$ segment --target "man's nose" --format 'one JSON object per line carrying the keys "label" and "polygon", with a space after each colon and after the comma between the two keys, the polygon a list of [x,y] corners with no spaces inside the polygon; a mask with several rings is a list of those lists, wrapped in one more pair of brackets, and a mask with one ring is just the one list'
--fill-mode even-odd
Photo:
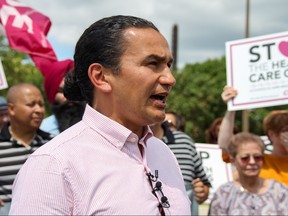
{"label": "man's nose", "polygon": [[176,83],[176,81],[170,69],[169,69],[165,70],[165,71],[160,78],[161,85],[162,84],[172,86],[174,86]]}

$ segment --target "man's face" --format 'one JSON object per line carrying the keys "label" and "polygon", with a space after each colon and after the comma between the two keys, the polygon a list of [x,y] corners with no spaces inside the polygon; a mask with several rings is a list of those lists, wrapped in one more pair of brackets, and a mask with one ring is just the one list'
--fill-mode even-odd
{"label": "man's face", "polygon": [[45,114],[45,110],[44,101],[41,92],[36,88],[26,88],[20,90],[19,95],[15,100],[15,102],[11,103],[8,104],[11,123],[16,124],[23,127],[23,131],[25,129],[29,130],[31,129],[33,130],[38,129],[43,119]]}
{"label": "man's face", "polygon": [[146,29],[128,28],[124,34],[127,42],[127,47],[121,59],[121,69],[119,75],[113,75],[111,81],[113,96],[113,114],[111,118],[119,122],[133,131],[133,128],[152,124],[156,122],[163,121],[165,117],[166,99],[172,87],[175,83],[175,80],[170,70],[170,67],[172,63],[172,56],[167,42],[163,36],[158,32],[152,29]]}

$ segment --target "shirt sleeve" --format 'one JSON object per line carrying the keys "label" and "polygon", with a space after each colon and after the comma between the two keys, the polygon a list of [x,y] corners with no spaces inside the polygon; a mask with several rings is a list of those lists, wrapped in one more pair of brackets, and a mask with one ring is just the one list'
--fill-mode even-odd
{"label": "shirt sleeve", "polygon": [[10,212],[11,215],[69,215],[73,214],[72,203],[72,193],[70,189],[71,188],[66,180],[65,176],[62,171],[61,164],[52,157],[46,155],[36,156],[31,156],[21,168],[14,182],[12,192],[12,202]]}

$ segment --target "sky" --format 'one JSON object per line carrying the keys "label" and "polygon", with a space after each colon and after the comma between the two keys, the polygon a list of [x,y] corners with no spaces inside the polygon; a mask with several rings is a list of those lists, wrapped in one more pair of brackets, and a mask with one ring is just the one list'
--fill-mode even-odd
{"label": "sky", "polygon": [[[245,38],[246,4],[247,0],[81,0],[18,0],[51,18],[52,25],[48,34],[48,39],[52,45],[56,53],[59,60],[73,58],[75,44],[85,29],[98,20],[105,17],[115,15],[132,15],[147,19],[154,23],[167,40],[171,48],[173,25],[177,24],[178,28],[178,37],[177,64],[178,68],[182,68],[187,64],[191,64],[221,57],[225,55],[225,42],[230,41],[237,40]],[[288,31],[288,15],[287,11],[288,5],[288,0],[250,0],[249,37],[278,33]]]}

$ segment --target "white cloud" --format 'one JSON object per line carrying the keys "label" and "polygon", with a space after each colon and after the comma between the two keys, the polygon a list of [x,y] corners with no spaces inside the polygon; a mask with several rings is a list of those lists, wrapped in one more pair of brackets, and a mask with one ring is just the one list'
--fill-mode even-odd
{"label": "white cloud", "polygon": [[[179,29],[178,42],[178,66],[182,67],[187,63],[192,63],[223,56],[225,53],[225,41],[240,39],[244,37],[245,28],[246,0],[150,0],[85,0],[81,1],[77,0],[23,0],[27,5],[45,14],[52,20],[52,26],[48,36],[57,54],[60,59],[68,58],[72,58],[75,44],[82,33],[88,26],[97,20],[107,16],[119,14],[133,15],[142,17],[152,21],[167,39],[170,44],[172,40],[172,25],[177,24]],[[287,31],[288,19],[287,12],[288,4],[288,0],[250,0],[250,36],[258,36],[260,35]]]}

